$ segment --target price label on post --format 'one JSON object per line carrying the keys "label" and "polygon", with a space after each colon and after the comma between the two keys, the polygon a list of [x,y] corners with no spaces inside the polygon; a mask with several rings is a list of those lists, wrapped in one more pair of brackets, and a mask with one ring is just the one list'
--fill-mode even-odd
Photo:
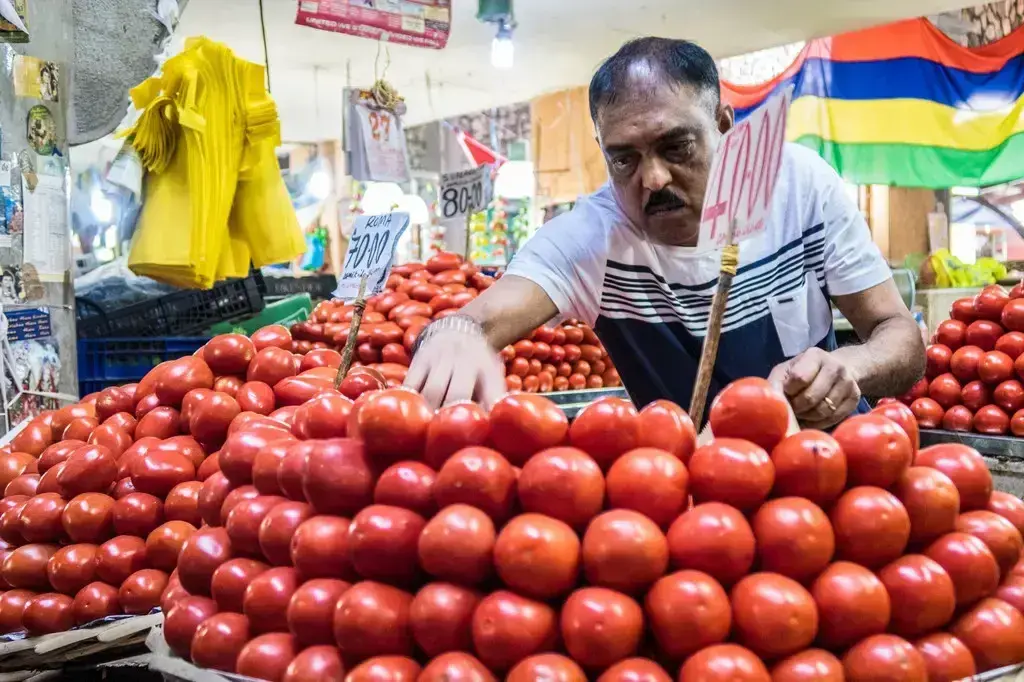
{"label": "price label on post", "polygon": [[447,220],[467,216],[483,210],[490,204],[493,198],[493,190],[490,165],[483,165],[473,169],[451,173],[442,174],[440,189],[440,205],[441,217]]}
{"label": "price label on post", "polygon": [[770,210],[772,197],[782,160],[788,109],[792,96],[792,86],[772,97],[743,121],[734,126],[722,139],[711,167],[703,206],[697,252],[705,252],[721,248],[726,245],[729,224],[735,220],[734,242],[738,242],[764,232]]}
{"label": "price label on post", "polygon": [[380,293],[383,289],[391,270],[398,241],[409,225],[410,217],[408,213],[397,212],[380,215],[360,216],[355,222],[344,262],[342,274],[338,277],[338,286],[333,295],[347,301],[357,298],[360,282],[364,276],[368,279],[365,293],[367,297]]}

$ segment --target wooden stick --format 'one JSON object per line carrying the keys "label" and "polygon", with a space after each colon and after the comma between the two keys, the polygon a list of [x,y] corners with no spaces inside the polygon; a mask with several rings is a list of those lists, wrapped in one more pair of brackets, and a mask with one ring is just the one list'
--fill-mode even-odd
{"label": "wooden stick", "polygon": [[698,427],[702,424],[713,369],[717,358],[721,333],[722,322],[728,299],[729,292],[736,268],[736,245],[732,242],[735,229],[735,220],[728,227],[726,245],[722,254],[722,266],[717,289],[714,295],[708,322],[708,327],[702,348],[689,413],[691,418]]}
{"label": "wooden stick", "polygon": [[465,225],[466,232],[465,239],[465,259],[468,263],[470,261],[471,243],[471,214],[467,213]]}
{"label": "wooden stick", "polygon": [[349,333],[342,354],[342,361],[335,379],[334,388],[338,388],[351,367],[356,346],[358,333],[366,306],[365,294],[367,285],[367,277],[365,274],[360,281],[357,297],[354,303],[354,313],[350,325]]}

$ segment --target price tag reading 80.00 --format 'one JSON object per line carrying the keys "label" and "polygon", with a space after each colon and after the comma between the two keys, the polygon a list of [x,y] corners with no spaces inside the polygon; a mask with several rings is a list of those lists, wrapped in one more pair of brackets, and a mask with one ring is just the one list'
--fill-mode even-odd
{"label": "price tag reading 80.00", "polygon": [[361,216],[355,221],[344,263],[342,273],[338,278],[338,286],[334,293],[335,297],[348,301],[357,298],[360,282],[363,277],[367,278],[365,296],[372,296],[382,291],[392,268],[396,248],[399,240],[410,224],[409,213],[397,212],[379,215]]}
{"label": "price tag reading 80.00", "polygon": [[439,200],[441,217],[447,220],[466,216],[482,211],[491,203],[493,196],[490,165],[484,165],[469,170],[443,174],[441,179]]}

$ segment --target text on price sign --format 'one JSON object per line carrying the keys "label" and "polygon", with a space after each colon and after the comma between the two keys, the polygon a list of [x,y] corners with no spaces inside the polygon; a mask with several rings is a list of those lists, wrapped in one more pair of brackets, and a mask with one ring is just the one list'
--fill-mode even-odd
{"label": "text on price sign", "polygon": [[451,173],[443,174],[440,187],[440,211],[443,219],[451,219],[473,214],[483,210],[490,204],[493,197],[493,192],[491,180],[491,168],[488,164],[473,169]]}
{"label": "text on price sign", "polygon": [[408,213],[397,212],[379,215],[361,216],[355,221],[344,263],[342,273],[338,279],[338,286],[334,293],[334,297],[349,300],[354,299],[358,296],[359,284],[363,277],[367,278],[365,296],[371,296],[382,291],[392,268],[395,252],[399,239],[409,226],[410,218]]}
{"label": "text on price sign", "polygon": [[744,120],[733,127],[722,139],[710,170],[702,213],[698,251],[714,250],[725,246],[730,222],[736,221],[733,242],[738,242],[764,231],[770,211],[772,197],[781,164],[785,140],[787,113],[793,90],[789,87],[782,92],[773,96]]}

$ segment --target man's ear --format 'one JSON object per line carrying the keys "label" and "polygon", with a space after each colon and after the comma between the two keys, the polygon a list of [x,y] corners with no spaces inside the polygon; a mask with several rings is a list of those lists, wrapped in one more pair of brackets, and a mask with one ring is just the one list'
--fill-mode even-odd
{"label": "man's ear", "polygon": [[735,124],[735,112],[732,106],[728,103],[724,103],[719,106],[717,118],[718,118],[718,125],[720,133],[724,134],[730,130]]}

